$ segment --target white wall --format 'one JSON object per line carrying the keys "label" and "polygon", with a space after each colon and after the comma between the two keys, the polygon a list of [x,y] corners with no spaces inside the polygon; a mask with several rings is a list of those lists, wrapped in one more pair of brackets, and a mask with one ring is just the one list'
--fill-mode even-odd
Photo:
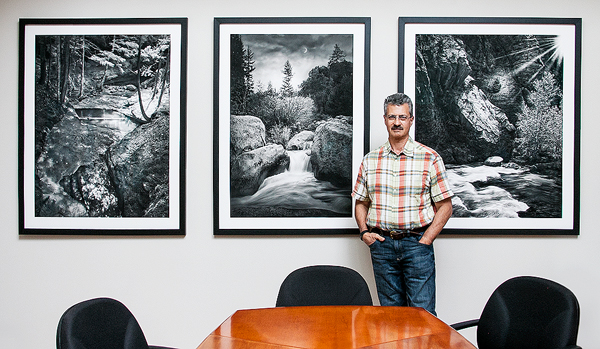
{"label": "white wall", "polygon": [[[600,328],[600,299],[597,295],[599,287],[600,236],[595,218],[596,177],[600,169],[595,154],[600,142],[597,132],[600,122],[595,108],[600,92],[598,85],[600,46],[596,36],[600,31],[600,9],[596,0],[547,1],[513,0],[487,2],[478,0],[428,0],[405,2],[386,0],[359,1],[315,0],[294,1],[256,0],[193,1],[187,0],[114,0],[92,1],[70,0],[1,0],[0,5],[0,98],[2,126],[0,130],[0,197],[4,198],[0,207],[0,337],[2,348],[54,348],[57,322],[64,310],[76,302],[97,296],[110,296],[123,301],[137,317],[150,343],[195,349],[205,337],[236,309],[273,306],[280,282],[292,269],[311,264],[341,264],[357,269],[374,288],[368,249],[355,237],[214,237],[212,231],[212,128],[212,84],[213,18],[247,16],[367,16],[372,18],[372,55],[371,86],[372,148],[384,141],[386,134],[379,117],[383,98],[397,89],[397,17],[402,16],[482,16],[581,17],[583,22],[582,92],[581,233],[580,237],[471,237],[441,236],[436,243],[438,274],[438,315],[448,323],[477,317],[493,289],[508,277],[527,274],[546,277],[567,285],[578,297],[582,308],[579,344],[587,348],[599,347],[596,331]],[[18,19],[46,17],[166,17],[189,17],[187,209],[187,236],[183,238],[83,238],[79,237],[29,238],[18,237]],[[470,329],[465,335],[473,341],[475,333]]]}

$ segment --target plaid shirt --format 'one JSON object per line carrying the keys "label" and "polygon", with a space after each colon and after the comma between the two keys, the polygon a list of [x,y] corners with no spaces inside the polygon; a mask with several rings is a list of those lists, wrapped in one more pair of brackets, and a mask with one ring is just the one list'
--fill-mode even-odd
{"label": "plaid shirt", "polygon": [[433,150],[409,138],[401,154],[397,155],[392,151],[389,141],[378,149],[370,152],[363,159],[352,195],[357,201],[371,201],[368,212],[367,225],[385,230],[414,229],[425,226],[433,221],[435,213],[434,203],[453,196],[447,180],[446,170],[441,157]]}

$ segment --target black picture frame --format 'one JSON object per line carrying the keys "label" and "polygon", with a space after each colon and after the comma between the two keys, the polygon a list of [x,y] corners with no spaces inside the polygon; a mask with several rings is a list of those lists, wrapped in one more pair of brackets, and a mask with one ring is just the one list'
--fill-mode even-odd
{"label": "black picture frame", "polygon": [[[415,126],[412,131],[414,138],[437,150],[443,156],[456,195],[453,199],[454,213],[443,232],[449,234],[490,235],[579,235],[580,203],[580,124],[581,66],[581,18],[432,17],[399,17],[399,68],[398,89],[410,95],[415,102]],[[485,139],[484,119],[497,124],[494,129],[499,138]]]}
{"label": "black picture frame", "polygon": [[20,45],[19,86],[19,235],[185,235],[185,195],[187,50],[188,18],[97,18],[89,19],[21,18],[19,22]]}
{"label": "black picture frame", "polygon": [[[369,146],[370,25],[370,17],[293,17],[277,18],[254,17],[250,18],[214,18],[214,121],[213,125],[214,177],[213,181],[214,217],[214,235],[325,235],[356,234],[356,225],[353,215],[350,185],[354,183],[360,162]],[[267,204],[240,204],[242,198],[250,197],[257,189],[256,182],[262,182],[262,178],[255,176],[247,183],[236,174],[232,175],[232,169],[239,170],[238,165],[230,165],[241,157],[237,147],[232,146],[232,131],[231,123],[241,119],[230,114],[246,114],[246,110],[238,104],[237,90],[231,88],[233,79],[231,73],[232,69],[237,71],[238,63],[231,64],[240,56],[239,52],[248,52],[248,46],[252,54],[250,59],[258,70],[253,74],[254,83],[262,83],[261,93],[277,93],[281,81],[263,80],[269,78],[257,77],[262,68],[257,66],[269,60],[280,72],[284,69],[285,56],[295,75],[302,75],[301,82],[308,77],[298,72],[302,70],[294,55],[301,50],[305,54],[316,54],[309,61],[316,70],[319,66],[329,73],[330,63],[341,63],[337,67],[352,67],[352,102],[351,131],[349,145],[344,150],[352,160],[345,164],[344,180],[326,189],[309,189],[316,195],[336,195],[337,199],[328,196],[329,206],[323,209],[324,201],[316,205],[320,208],[312,210],[312,204],[292,203],[296,196],[311,196],[300,188],[295,194],[281,191],[267,200]],[[255,151],[257,147],[278,146],[268,138],[279,137],[279,143],[288,143],[286,133],[293,128],[285,124],[276,132],[271,119],[251,117],[245,119],[265,125],[265,142],[250,147],[248,151]],[[335,48],[331,38],[350,40],[352,55],[345,56],[347,51],[343,45],[341,56],[333,59]],[[278,159],[273,172],[278,173],[286,166],[287,149],[277,148]],[[249,43],[251,38],[273,50],[263,55],[263,48],[256,45],[240,46],[238,41]],[[271,97],[272,103],[286,103],[299,95],[280,97]],[[325,50],[330,55],[329,62],[320,60]],[[306,45],[295,47],[292,42],[306,40]],[[309,98],[313,97],[302,96],[297,99],[305,102]],[[330,175],[328,184],[339,178]],[[288,81],[296,91],[299,84]],[[271,170],[261,170],[263,178]],[[249,184],[250,189],[241,187],[240,183]],[[282,203],[271,200],[282,200],[290,202]],[[327,48],[316,47],[322,44]],[[341,118],[347,124],[348,119]],[[272,83],[269,90],[268,82]]]}

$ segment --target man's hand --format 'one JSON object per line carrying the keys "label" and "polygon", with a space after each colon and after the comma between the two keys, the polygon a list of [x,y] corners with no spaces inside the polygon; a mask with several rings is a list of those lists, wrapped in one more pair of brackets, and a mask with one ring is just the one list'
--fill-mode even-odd
{"label": "man's hand", "polygon": [[382,242],[386,239],[382,236],[376,233],[365,233],[362,238],[363,242],[369,246],[373,244],[376,240],[378,240]]}
{"label": "man's hand", "polygon": [[430,245],[434,242],[432,240],[424,235],[423,235],[419,241],[419,243],[426,245]]}

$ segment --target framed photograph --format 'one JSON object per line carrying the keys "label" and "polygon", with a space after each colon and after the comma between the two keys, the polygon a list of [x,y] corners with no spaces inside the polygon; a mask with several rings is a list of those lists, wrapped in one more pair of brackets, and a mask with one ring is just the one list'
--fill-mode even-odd
{"label": "framed photograph", "polygon": [[351,191],[361,161],[369,144],[370,18],[214,18],[214,235],[324,235],[356,233]]}
{"label": "framed photograph", "polygon": [[185,235],[185,171],[187,18],[158,18],[152,19],[20,19],[19,154],[19,176],[20,234],[32,235]]}
{"label": "framed photograph", "polygon": [[399,18],[399,90],[413,97],[415,113],[414,139],[438,151],[444,160],[455,196],[453,200],[453,214],[444,231],[451,234],[512,235],[579,235],[580,90],[581,70],[581,19],[562,18]]}

